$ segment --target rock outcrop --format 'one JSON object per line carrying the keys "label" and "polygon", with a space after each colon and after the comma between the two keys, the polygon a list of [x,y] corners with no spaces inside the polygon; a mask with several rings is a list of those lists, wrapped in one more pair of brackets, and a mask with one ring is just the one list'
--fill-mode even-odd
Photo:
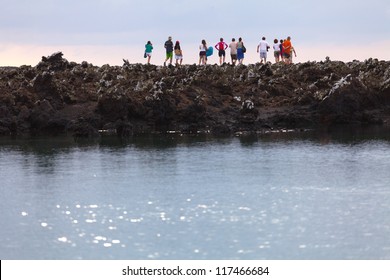
{"label": "rock outcrop", "polygon": [[341,124],[361,123],[368,124],[388,124],[390,113],[390,62],[371,59],[346,63],[334,61],[312,62],[292,65],[276,64],[259,64],[243,66],[222,65],[167,67],[125,63],[122,67],[105,65],[99,68],[86,62],[79,64],[67,61],[61,52],[45,57],[36,67],[0,68],[0,135],[49,134],[71,133],[81,137],[94,137],[102,133],[118,134],[121,138],[140,133],[176,131],[182,133],[208,132],[218,134],[225,134],[246,131],[256,132],[275,129],[302,129]]}

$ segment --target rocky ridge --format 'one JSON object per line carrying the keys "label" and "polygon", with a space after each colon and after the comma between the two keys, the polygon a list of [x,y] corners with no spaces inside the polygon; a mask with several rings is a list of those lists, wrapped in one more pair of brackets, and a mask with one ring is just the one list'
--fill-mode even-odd
{"label": "rocky ridge", "polygon": [[122,66],[94,66],[86,62],[80,64],[69,62],[59,52],[42,59],[35,67],[0,68],[0,135],[33,135],[69,133],[82,137],[94,137],[103,133],[116,134],[124,138],[133,134],[159,132],[230,134],[240,132],[261,132],[283,129],[307,129],[342,124],[389,124],[390,108],[390,62],[370,59],[363,62],[355,61],[347,63],[337,61],[311,62],[291,65],[277,64],[257,64],[245,66],[218,65],[169,67],[126,63]]}

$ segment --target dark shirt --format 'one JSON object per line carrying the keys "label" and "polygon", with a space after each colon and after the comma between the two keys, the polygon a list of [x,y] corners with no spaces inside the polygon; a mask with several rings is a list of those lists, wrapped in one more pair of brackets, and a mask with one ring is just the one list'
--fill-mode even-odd
{"label": "dark shirt", "polygon": [[166,41],[164,46],[165,46],[167,54],[168,53],[173,52],[173,42],[169,40],[167,41]]}

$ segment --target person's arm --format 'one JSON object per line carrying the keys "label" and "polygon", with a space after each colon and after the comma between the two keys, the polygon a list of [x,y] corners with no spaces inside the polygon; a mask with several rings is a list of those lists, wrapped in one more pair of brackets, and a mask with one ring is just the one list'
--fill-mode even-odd
{"label": "person's arm", "polygon": [[218,49],[219,44],[218,42],[215,46],[215,50],[216,48],[219,52],[219,47]]}
{"label": "person's arm", "polygon": [[290,50],[288,51],[291,52],[292,45],[291,44],[291,43],[287,45],[286,49]]}
{"label": "person's arm", "polygon": [[228,47],[228,45],[224,42],[225,47],[224,49],[225,51]]}
{"label": "person's arm", "polygon": [[259,49],[260,45],[258,45],[257,48],[257,53],[259,53]]}

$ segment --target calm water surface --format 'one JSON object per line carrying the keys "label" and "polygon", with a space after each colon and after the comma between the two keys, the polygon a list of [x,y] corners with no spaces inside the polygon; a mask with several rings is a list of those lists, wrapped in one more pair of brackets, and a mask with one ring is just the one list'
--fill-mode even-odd
{"label": "calm water surface", "polygon": [[0,139],[0,259],[390,259],[390,136],[388,131],[377,133],[344,132],[331,134],[307,133],[219,139],[202,136],[143,136],[123,142],[117,139],[104,138],[96,142],[80,142],[67,138],[41,139]]}

